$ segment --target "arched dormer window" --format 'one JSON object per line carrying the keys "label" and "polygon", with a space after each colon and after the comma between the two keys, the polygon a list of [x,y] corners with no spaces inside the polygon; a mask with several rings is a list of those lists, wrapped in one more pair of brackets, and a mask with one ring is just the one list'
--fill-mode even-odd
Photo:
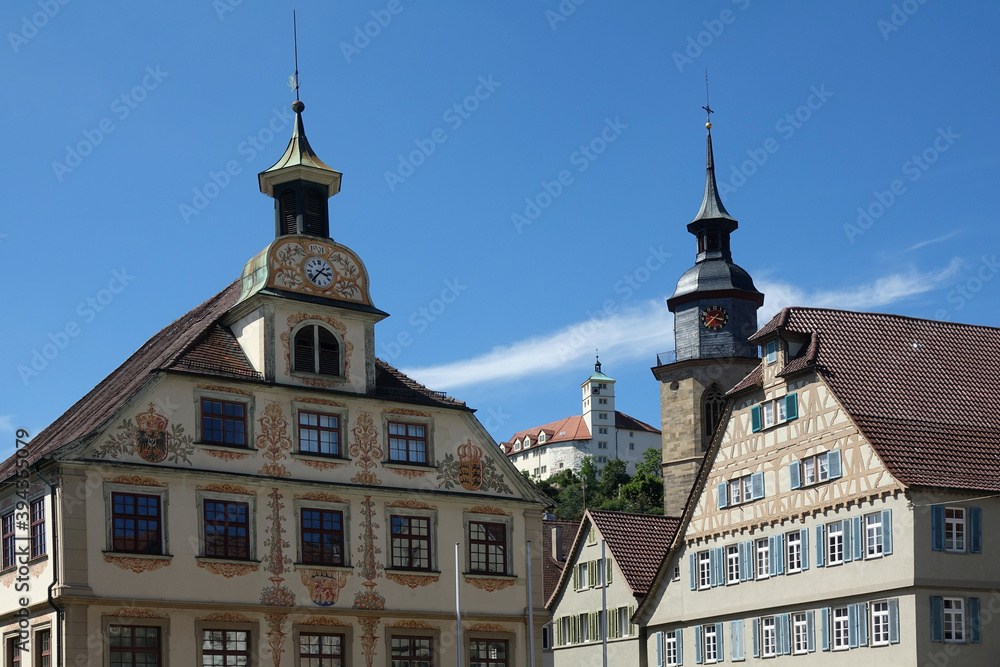
{"label": "arched dormer window", "polygon": [[341,376],[341,364],[340,345],[336,336],[328,329],[320,325],[313,324],[301,327],[294,335],[293,358],[293,371],[298,372],[313,373],[322,375]]}
{"label": "arched dormer window", "polygon": [[725,404],[725,400],[724,393],[719,385],[713,383],[704,393],[702,401],[702,413],[704,429],[703,435],[709,439],[713,435],[721,420]]}

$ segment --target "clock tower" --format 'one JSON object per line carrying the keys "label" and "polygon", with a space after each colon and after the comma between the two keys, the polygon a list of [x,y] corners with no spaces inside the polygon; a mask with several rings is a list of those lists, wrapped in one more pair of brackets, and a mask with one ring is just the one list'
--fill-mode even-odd
{"label": "clock tower", "polygon": [[739,225],[721,202],[716,182],[711,131],[712,124],[708,122],[705,190],[700,209],[686,229],[697,238],[696,263],[683,274],[667,304],[674,317],[674,354],[652,369],[661,386],[661,408],[665,514],[673,516],[681,513],[713,434],[722,417],[725,393],[759,364],[758,348],[747,340],[757,329],[757,310],[763,305],[764,295],[757,290],[749,274],[732,261],[730,236]]}

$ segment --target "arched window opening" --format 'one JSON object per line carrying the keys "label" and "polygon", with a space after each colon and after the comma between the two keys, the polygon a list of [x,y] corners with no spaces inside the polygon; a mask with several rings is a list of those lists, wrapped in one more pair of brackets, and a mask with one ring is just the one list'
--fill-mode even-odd
{"label": "arched window opening", "polygon": [[340,376],[340,352],[338,340],[334,334],[324,327],[317,325],[310,325],[304,327],[297,332],[294,338],[293,365],[294,371],[336,376]]}
{"label": "arched window opening", "polygon": [[719,385],[713,384],[706,391],[703,397],[703,413],[704,435],[709,438],[713,435],[721,420],[725,404],[725,399],[724,394]]}

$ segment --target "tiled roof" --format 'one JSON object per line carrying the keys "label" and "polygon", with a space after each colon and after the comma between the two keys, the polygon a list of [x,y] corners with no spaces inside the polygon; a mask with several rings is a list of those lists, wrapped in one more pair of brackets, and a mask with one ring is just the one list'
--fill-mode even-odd
{"label": "tiled roof", "polygon": [[507,455],[514,453],[513,444],[515,440],[523,440],[524,436],[531,435],[532,447],[537,446],[537,435],[539,431],[546,431],[546,441],[542,446],[555,442],[590,439],[591,435],[582,416],[577,415],[564,418],[554,422],[517,432],[506,442],[500,443]]}
{"label": "tiled roof", "polygon": [[654,577],[661,560],[667,552],[681,521],[680,517],[672,517],[604,511],[589,511],[588,513],[607,545],[608,549],[622,571],[629,586],[637,597],[645,596]]}
{"label": "tiled roof", "polygon": [[652,433],[661,433],[660,429],[658,429],[646,423],[632,417],[624,413],[615,411],[615,427],[619,429],[637,431],[644,431]]}
{"label": "tiled roof", "polygon": [[[168,370],[237,378],[247,381],[262,382],[261,376],[252,367],[230,331],[218,322],[238,300],[241,282],[237,280],[220,292],[159,331],[117,368],[31,441],[29,464],[65,445],[94,434],[104,426],[108,420],[160,370]],[[432,391],[383,361],[376,358],[375,397],[406,403],[453,408],[468,409],[464,403],[439,392]],[[15,473],[15,455],[0,464],[0,482]]]}
{"label": "tiled roof", "polygon": [[[547,601],[556,588],[577,531],[580,523],[572,521],[552,520],[543,520],[543,535],[542,533],[544,597]],[[553,557],[552,540],[553,528],[560,528],[563,560],[559,561]]]}
{"label": "tiled roof", "polygon": [[[798,367],[815,366],[894,476],[905,484],[1000,492],[1000,329],[911,318],[895,315],[806,308],[786,308],[765,325],[753,338],[761,338],[762,332],[777,331],[813,336],[798,358],[791,360],[781,374],[788,374]],[[733,392],[753,386],[750,374]]]}

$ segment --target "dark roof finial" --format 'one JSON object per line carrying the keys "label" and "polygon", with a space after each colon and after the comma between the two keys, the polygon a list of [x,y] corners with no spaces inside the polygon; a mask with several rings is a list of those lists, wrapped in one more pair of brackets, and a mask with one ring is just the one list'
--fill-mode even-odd
{"label": "dark roof finial", "polygon": [[[292,87],[295,92],[296,98],[296,103],[300,102],[299,97],[299,77],[297,57],[297,29],[296,12],[293,7],[293,40],[294,60],[295,68],[293,76],[289,78],[289,86]],[[296,113],[300,113],[301,109],[296,111]],[[293,103],[293,110],[295,109],[295,105]]]}
{"label": "dark roof finial", "polygon": [[599,360],[599,353],[597,349],[595,349],[595,372],[600,373],[601,371],[601,364]]}
{"label": "dark roof finial", "polygon": [[707,67],[706,69],[705,75],[706,91],[706,105],[702,107],[706,112],[706,129],[710,131],[712,125],[710,119],[710,115],[715,112],[710,108],[709,95],[708,76]]}

